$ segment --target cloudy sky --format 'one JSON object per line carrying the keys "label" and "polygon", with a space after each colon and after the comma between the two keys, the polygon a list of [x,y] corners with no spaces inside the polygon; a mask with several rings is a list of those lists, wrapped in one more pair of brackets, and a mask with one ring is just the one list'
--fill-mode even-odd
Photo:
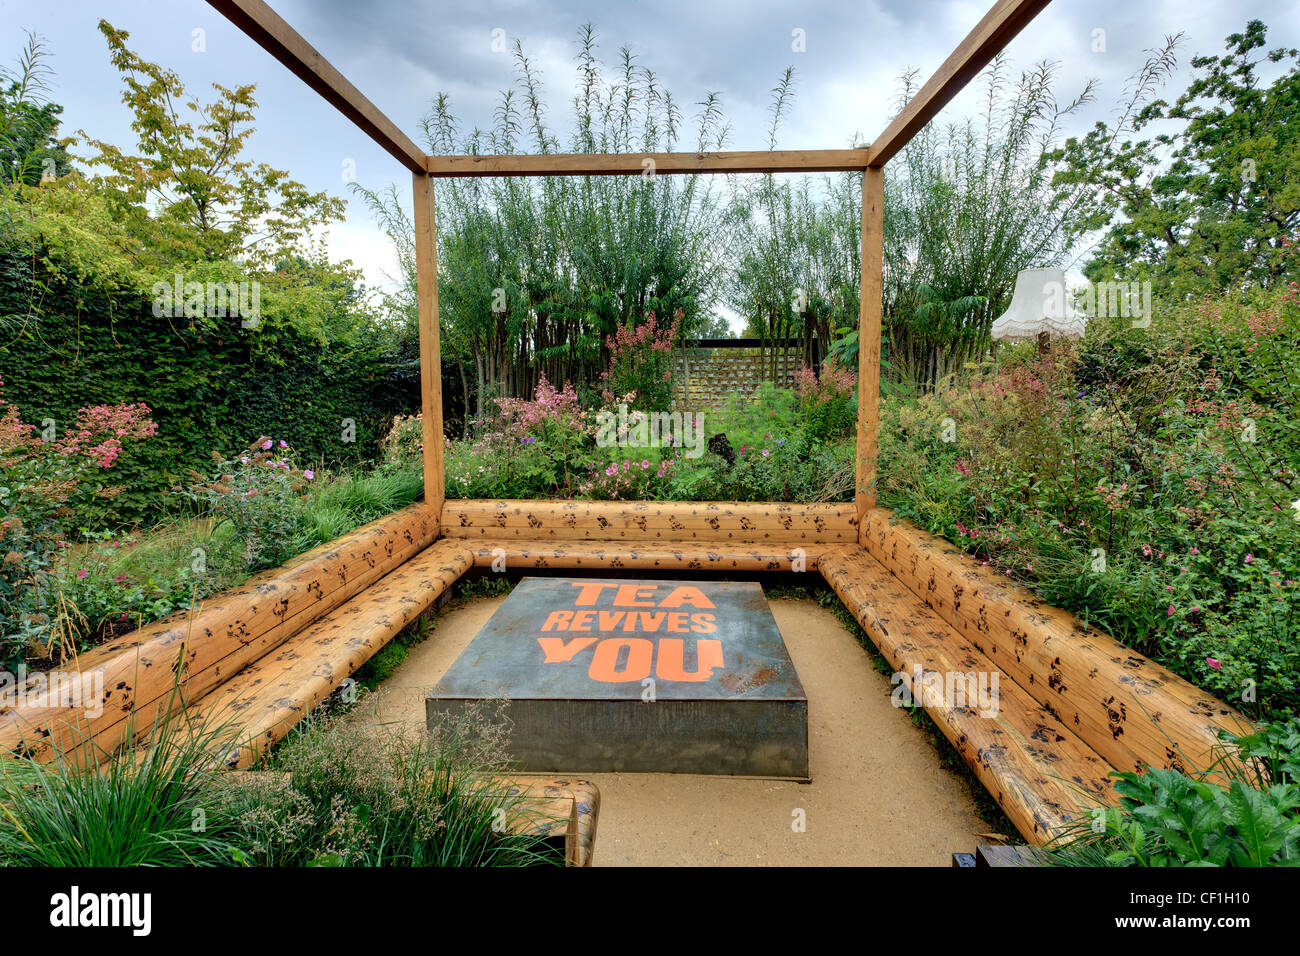
{"label": "cloudy sky", "polygon": [[[927,78],[982,16],[991,0],[840,0],[836,2],[749,0],[444,0],[272,0],[278,12],[418,143],[419,121],[435,94],[446,91],[465,126],[489,126],[499,94],[514,81],[510,56],[494,51],[493,36],[520,39],[546,83],[551,123],[563,136],[575,80],[573,62],[579,25],[593,22],[601,38],[601,58],[611,64],[620,46],[629,45],[684,107],[717,90],[732,128],[729,149],[764,149],[769,92],[787,65],[797,70],[797,99],[780,141],[781,148],[832,148],[880,133],[893,109],[899,75],[912,68]],[[396,183],[405,196],[411,180],[403,168],[202,0],[0,0],[0,61],[12,69],[29,30],[46,40],[53,71],[51,98],[64,105],[64,134],[78,131],[128,147],[133,141],[120,84],[95,25],[102,16],[131,34],[130,46],[141,55],[175,70],[191,92],[206,95],[211,83],[256,85],[260,110],[247,155],[288,171],[311,187],[347,197],[345,170],[369,187]],[[1072,124],[1078,131],[1110,113],[1129,76],[1167,33],[1185,32],[1173,93],[1183,88],[1191,55],[1222,51],[1224,38],[1255,17],[1269,25],[1269,46],[1300,46],[1300,5],[1291,0],[1055,0],[1007,49],[1016,70],[1049,58],[1059,62],[1058,98],[1068,100],[1092,77],[1100,82],[1098,101]],[[347,221],[330,229],[331,255],[356,261],[373,284],[395,271],[387,242],[358,203],[350,201]],[[948,105],[942,119],[958,119],[978,106],[968,94]]]}

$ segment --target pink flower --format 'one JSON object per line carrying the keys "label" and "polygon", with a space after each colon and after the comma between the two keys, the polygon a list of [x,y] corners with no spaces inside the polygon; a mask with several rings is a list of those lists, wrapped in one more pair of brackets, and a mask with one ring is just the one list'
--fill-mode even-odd
{"label": "pink flower", "polygon": [[304,469],[303,476],[306,480],[310,481],[314,479],[314,472],[310,469]]}
{"label": "pink flower", "polygon": [[606,469],[605,474],[608,476],[612,476],[617,473],[618,469],[618,465],[613,463]]}
{"label": "pink flower", "polygon": [[1252,562],[1253,558],[1252,554],[1248,553],[1245,557],[1245,563],[1248,564]]}
{"label": "pink flower", "polygon": [[1206,660],[1210,667],[1217,670],[1221,669],[1222,663],[1218,660],[1212,657],[1207,657]]}
{"label": "pink flower", "polygon": [[1194,555],[1198,554],[1200,553],[1198,548],[1194,546],[1194,547],[1191,548],[1190,553]]}
{"label": "pink flower", "polygon": [[641,463],[641,467],[643,470],[648,469],[650,464],[648,460],[643,460]]}
{"label": "pink flower", "polygon": [[263,450],[268,450],[272,448],[273,444],[272,439],[268,438],[259,446]]}
{"label": "pink flower", "polygon": [[1173,616],[1175,613],[1175,608],[1171,603],[1167,610],[1167,616]]}
{"label": "pink flower", "polygon": [[761,454],[763,458],[769,457],[771,453],[769,449],[763,449]]}
{"label": "pink flower", "polygon": [[89,573],[87,569],[79,569],[76,575],[78,579],[83,579],[87,577]]}
{"label": "pink flower", "polygon": [[277,447],[284,448],[288,448],[287,442],[284,440],[280,440]]}

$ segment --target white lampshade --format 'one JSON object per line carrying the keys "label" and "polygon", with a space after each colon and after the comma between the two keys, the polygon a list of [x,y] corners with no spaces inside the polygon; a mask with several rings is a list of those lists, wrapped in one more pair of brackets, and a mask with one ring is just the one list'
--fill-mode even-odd
{"label": "white lampshade", "polygon": [[1034,339],[1044,332],[1054,336],[1083,336],[1087,319],[1073,308],[1066,288],[1064,270],[1058,268],[1024,269],[1018,273],[1011,303],[1007,311],[992,324],[991,333],[994,340]]}

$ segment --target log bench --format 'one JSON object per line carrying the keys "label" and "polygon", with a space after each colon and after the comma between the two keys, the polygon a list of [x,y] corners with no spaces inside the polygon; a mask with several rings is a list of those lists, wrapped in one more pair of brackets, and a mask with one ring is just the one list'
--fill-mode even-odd
{"label": "log bench", "polygon": [[[1098,802],[1112,799],[1108,774],[1145,765],[1189,770],[1210,764],[1220,729],[1240,733],[1251,726],[1239,713],[1163,668],[974,561],[954,546],[873,508],[859,526],[853,504],[448,501],[439,514],[415,504],[205,602],[197,610],[148,626],[81,656],[80,670],[103,677],[103,713],[91,719],[51,699],[0,708],[0,742],[8,751],[44,758],[90,738],[106,759],[127,740],[128,716],[144,727],[170,709],[238,729],[228,757],[231,766],[249,766],[396,634],[415,620],[472,567],[713,573],[817,571],[824,577],[904,683],[1030,843],[1042,844]],[[996,708],[937,692],[933,684],[967,675],[997,680]]]}

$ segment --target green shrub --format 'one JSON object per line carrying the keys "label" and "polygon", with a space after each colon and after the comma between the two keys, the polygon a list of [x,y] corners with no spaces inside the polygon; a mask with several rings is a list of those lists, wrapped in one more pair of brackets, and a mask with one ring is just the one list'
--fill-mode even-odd
{"label": "green shrub", "polygon": [[521,866],[563,862],[539,836],[513,833],[515,822],[528,822],[530,812],[498,779],[508,768],[499,753],[503,726],[479,712],[461,719],[446,721],[431,731],[402,732],[389,727],[365,726],[341,716],[321,718],[281,746],[268,773],[229,788],[225,813],[240,836],[248,861],[256,865],[397,866]]}
{"label": "green shrub", "polygon": [[11,866],[52,866],[97,867],[229,865],[238,850],[231,827],[223,823],[215,778],[221,732],[219,728],[189,734],[176,722],[163,720],[154,727],[132,727],[127,747],[118,758],[100,766],[95,744],[89,740],[48,764],[25,758],[4,760],[0,775],[0,864]]}
{"label": "green shrub", "polygon": [[292,453],[285,441],[262,436],[248,446],[243,455],[228,460],[213,452],[218,471],[214,479],[206,480],[196,472],[191,473],[197,480],[190,493],[192,497],[206,505],[219,522],[230,522],[244,544],[248,570],[274,567],[295,553],[294,542],[301,529],[304,490],[315,475],[310,469],[298,470],[291,462]]}
{"label": "green shrub", "polygon": [[[1300,864],[1300,727],[1300,719],[1294,718],[1243,737],[1228,738],[1222,758],[1213,767],[1194,775],[1148,767],[1143,774],[1113,772],[1119,805],[1095,810],[1090,822],[1082,822],[1058,840],[1049,852],[1057,864],[1119,866],[1260,866]],[[1210,774],[1216,770],[1226,780],[1219,784]]]}

